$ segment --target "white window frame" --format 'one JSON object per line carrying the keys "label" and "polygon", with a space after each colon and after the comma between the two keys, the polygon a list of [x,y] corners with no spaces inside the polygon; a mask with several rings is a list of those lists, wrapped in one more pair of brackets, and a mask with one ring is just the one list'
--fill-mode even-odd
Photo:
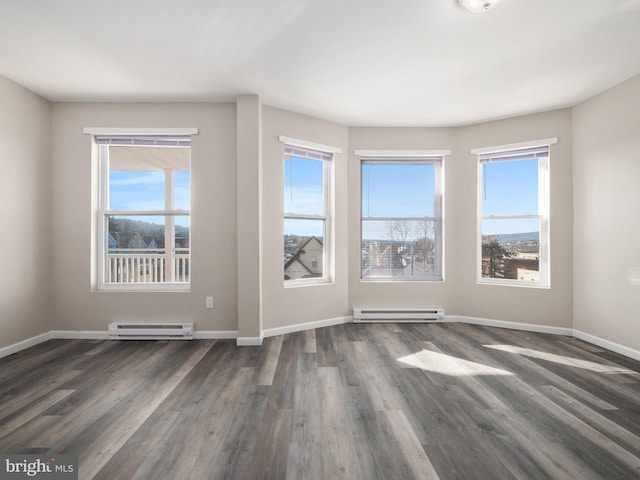
{"label": "white window frame", "polygon": [[[477,155],[477,225],[476,256],[476,280],[478,284],[550,289],[550,165],[551,145],[557,144],[558,138],[548,138],[538,140],[502,145],[476,148],[471,150],[471,154]],[[494,220],[530,220],[535,219],[539,221],[540,229],[538,266],[539,270],[539,281],[482,277],[482,222]],[[538,157],[538,215],[483,216],[483,164],[487,162],[487,157],[491,157],[499,161],[518,161],[517,156],[539,148],[547,148],[547,156]]]}
{"label": "white window frame", "polygon": [[[314,220],[324,221],[323,256],[323,276],[319,277],[283,280],[285,288],[332,283],[334,276],[334,256],[333,252],[334,238],[334,202],[333,197],[334,193],[334,174],[335,154],[342,153],[340,148],[285,136],[279,136],[279,141],[284,144],[282,159],[284,165],[287,147],[300,148],[320,153],[318,160],[323,162],[323,215],[298,214],[294,212],[283,212],[283,219]],[[284,235],[284,221],[282,234]]]}
{"label": "white window frame", "polygon": [[[95,283],[98,291],[117,292],[165,292],[169,291],[182,292],[189,292],[191,288],[191,274],[188,282],[128,283],[105,283],[105,253],[108,243],[108,216],[126,215],[131,216],[159,216],[188,215],[191,219],[191,210],[135,210],[108,210],[108,189],[109,167],[108,162],[103,161],[95,137],[106,136],[148,136],[152,137],[167,136],[189,136],[198,134],[198,128],[163,128],[159,129],[151,128],[95,128],[89,127],[83,129],[83,133],[92,136],[92,146],[93,164],[97,170],[92,187],[96,201],[96,217],[93,247],[95,254],[96,276]],[[173,197],[173,184],[171,180],[165,184],[165,201],[167,194]],[[190,259],[192,251],[190,237]],[[189,225],[190,233],[192,225],[190,220]]]}
{"label": "white window frame", "polygon": [[[370,160],[388,162],[408,160],[424,160],[435,165],[435,176],[436,182],[434,196],[434,217],[394,217],[394,219],[419,220],[423,219],[435,221],[436,225],[435,241],[438,247],[435,261],[438,265],[439,275],[429,278],[418,278],[414,279],[408,278],[372,277],[362,278],[362,253],[360,255],[359,277],[361,283],[421,283],[445,282],[445,243],[444,239],[445,223],[444,209],[445,205],[444,184],[445,157],[451,154],[450,150],[417,149],[409,150],[397,150],[393,149],[379,150],[371,150],[361,149],[353,151],[355,155],[360,157],[360,185],[362,189],[362,167],[363,161]],[[363,215],[362,192],[360,192],[360,247],[362,243],[362,222],[366,219]],[[362,252],[362,248],[358,248]]]}

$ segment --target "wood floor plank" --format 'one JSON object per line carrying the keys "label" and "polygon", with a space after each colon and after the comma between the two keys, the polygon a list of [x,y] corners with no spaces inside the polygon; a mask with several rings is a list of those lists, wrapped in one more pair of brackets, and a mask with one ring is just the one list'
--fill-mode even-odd
{"label": "wood floor plank", "polygon": [[[564,378],[540,362],[522,355],[505,352],[499,349],[494,349],[495,343],[490,341],[496,338],[485,336],[481,330],[472,331],[472,335],[469,339],[455,326],[453,333],[443,333],[443,337],[450,349],[458,354],[464,353],[472,356],[475,360],[495,365],[503,365],[507,371],[526,372],[529,382],[544,385],[551,383],[596,408],[602,410],[615,410],[617,407],[605,401],[601,398],[580,387],[571,381]],[[472,338],[484,347],[472,350],[467,347]],[[503,336],[503,331],[498,333]]]}
{"label": "wood floor plank", "polygon": [[363,479],[360,469],[359,463],[354,461],[357,457],[358,440],[355,436],[353,427],[350,421],[346,407],[347,398],[344,391],[338,370],[334,367],[319,367],[317,373],[319,381],[318,390],[319,396],[317,413],[322,420],[320,426],[320,442],[322,446],[320,460],[325,478]]}
{"label": "wood floor plank", "polygon": [[640,476],[640,363],[571,338],[457,323],[428,324],[347,324],[267,338],[262,347],[237,347],[232,340],[175,342],[52,340],[0,360],[0,453],[77,453],[82,480],[332,479],[547,480],[629,480]]}
{"label": "wood floor plank", "polygon": [[27,409],[12,417],[7,421],[3,422],[0,426],[0,438],[4,437],[15,430],[20,428],[26,423],[41,414],[54,405],[75,392],[74,390],[57,390],[43,397],[32,405]]}
{"label": "wood floor plank", "polygon": [[83,447],[83,460],[79,465],[79,476],[86,478],[93,478],[119,449],[123,447],[127,441],[142,425],[173,390],[202,358],[212,346],[207,343],[200,343],[197,347],[178,369],[157,388],[153,390],[152,394],[139,399],[134,409],[130,409],[123,415],[112,423],[97,436],[93,442]]}
{"label": "wood floor plank", "polygon": [[23,408],[30,403],[43,397],[50,394],[75,377],[81,374],[82,370],[73,370],[62,370],[49,374],[30,388],[24,388],[18,393],[9,397],[6,397],[0,400],[0,420],[7,418],[10,415]]}
{"label": "wood floor plank", "polygon": [[283,340],[283,336],[277,336],[266,339],[261,350],[261,356],[256,372],[258,376],[257,383],[259,385],[272,385],[279,358]]}

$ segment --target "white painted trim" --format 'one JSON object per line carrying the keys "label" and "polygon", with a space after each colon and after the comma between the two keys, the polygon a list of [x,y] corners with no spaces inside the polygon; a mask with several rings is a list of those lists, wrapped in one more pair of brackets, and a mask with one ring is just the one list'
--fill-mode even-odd
{"label": "white painted trim", "polygon": [[260,346],[262,345],[263,337],[261,336],[259,337],[237,337],[236,342],[236,346]]}
{"label": "white painted trim", "polygon": [[357,149],[353,151],[355,155],[363,157],[420,157],[441,156],[450,155],[452,150],[440,149],[422,149],[400,150],[393,149],[377,150],[371,150]]}
{"label": "white painted trim", "polygon": [[294,138],[286,136],[280,135],[278,138],[279,141],[284,144],[296,147],[306,148],[332,154],[342,153],[342,149],[340,147],[336,147],[308,141]]}
{"label": "white painted trim", "polygon": [[284,327],[279,327],[263,330],[263,338],[292,333],[299,332],[312,329],[325,327],[354,322],[352,316],[344,316],[330,319],[316,321],[286,326]]}
{"label": "white painted trim", "polygon": [[50,337],[53,339],[63,339],[96,340],[109,340],[109,331],[77,331],[73,330],[69,331],[59,331],[55,330],[50,332],[52,336]]}
{"label": "white painted trim", "polygon": [[557,136],[552,138],[549,138],[516,143],[493,146],[481,147],[471,149],[469,153],[476,155],[480,155],[488,153],[495,153],[512,150],[537,147],[556,144],[558,140]]}
{"label": "white painted trim", "polygon": [[[443,322],[456,323],[463,323],[501,328],[559,335],[574,337],[578,339],[635,360],[640,361],[640,351],[613,342],[575,329],[488,319],[468,316],[446,315]],[[194,339],[236,339],[236,346],[261,346],[263,338],[336,325],[349,323],[353,321],[352,315],[323,320],[263,330],[261,337],[238,337],[238,331],[200,331],[194,332]],[[63,331],[53,330],[4,347],[0,348],[0,359],[52,339],[107,340],[109,336],[107,331]]]}
{"label": "white painted trim", "polygon": [[194,339],[198,340],[203,339],[237,339],[239,334],[238,330],[234,331],[200,331],[194,330]]}
{"label": "white painted trim", "polygon": [[578,339],[594,345],[596,345],[624,356],[640,361],[640,351],[636,350],[630,348],[593,335],[574,329],[573,332],[573,336]]}
{"label": "white painted trim", "polygon": [[52,332],[50,331],[45,333],[37,335],[13,344],[0,348],[0,358],[2,358],[13,354],[49,340],[52,338]]}
{"label": "white painted trim", "polygon": [[110,135],[194,135],[198,134],[198,128],[194,127],[184,128],[148,128],[126,127],[121,127],[115,128],[109,127],[105,128],[99,127],[86,127],[82,129],[84,134],[99,135],[109,136]]}
{"label": "white painted trim", "polygon": [[573,329],[569,328],[557,327],[542,325],[514,322],[489,319],[475,317],[465,316],[445,315],[445,322],[456,322],[493,327],[527,331],[538,333],[543,333],[568,336],[573,336]]}

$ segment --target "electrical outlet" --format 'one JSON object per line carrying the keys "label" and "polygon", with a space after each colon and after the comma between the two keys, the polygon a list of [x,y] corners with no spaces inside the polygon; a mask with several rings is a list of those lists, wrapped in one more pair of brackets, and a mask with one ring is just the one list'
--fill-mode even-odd
{"label": "electrical outlet", "polygon": [[211,309],[214,308],[214,300],[212,296],[207,296],[206,299],[206,307],[207,309]]}

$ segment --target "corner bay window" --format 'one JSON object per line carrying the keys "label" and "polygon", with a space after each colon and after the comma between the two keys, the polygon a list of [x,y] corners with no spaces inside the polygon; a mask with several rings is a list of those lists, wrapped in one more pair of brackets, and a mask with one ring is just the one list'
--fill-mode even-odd
{"label": "corner bay window", "polygon": [[547,139],[520,144],[471,150],[478,155],[478,282],[486,283],[540,287],[547,288],[549,284],[549,144],[557,143],[557,139]]}
{"label": "corner bay window", "polygon": [[407,281],[412,280],[443,280],[442,262],[443,254],[442,242],[443,220],[442,198],[443,182],[443,155],[449,152],[432,153],[426,152],[421,156],[402,156],[400,151],[397,156],[367,156],[367,151],[356,151],[361,157],[361,279],[368,280]]}
{"label": "corner bay window", "polygon": [[95,135],[95,141],[98,152],[99,178],[98,237],[98,287],[102,289],[134,290],[175,289],[188,289],[190,282],[190,155],[191,139],[189,135],[109,135]]}
{"label": "corner bay window", "polygon": [[331,217],[331,177],[333,153],[338,153],[339,149],[296,140],[285,137],[279,139],[285,144],[284,151],[284,280],[286,285],[329,282],[331,276],[330,259],[331,235],[332,222]]}

